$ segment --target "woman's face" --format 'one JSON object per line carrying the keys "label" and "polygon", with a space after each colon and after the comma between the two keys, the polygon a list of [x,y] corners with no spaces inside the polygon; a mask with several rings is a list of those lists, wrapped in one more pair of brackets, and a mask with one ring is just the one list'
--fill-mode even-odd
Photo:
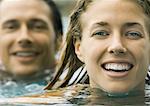
{"label": "woman's face", "polygon": [[3,64],[5,65],[6,69],[7,70],[11,73],[15,75],[22,76],[24,76],[32,74],[50,67],[50,65],[54,64],[54,51],[55,43],[54,45],[55,34],[52,22],[53,21],[51,17],[51,11],[49,7],[44,1],[38,0],[30,0],[29,2],[25,0],[3,0],[0,5],[0,48],[0,52]]}
{"label": "woman's face", "polygon": [[150,45],[149,34],[146,27],[146,21],[148,20],[142,11],[135,3],[128,0],[94,0],[89,6],[86,11],[82,14],[80,19],[82,31],[82,37],[81,41],[77,41],[75,45],[75,50],[78,57],[81,61],[85,63],[86,68],[90,78],[90,83],[91,87],[103,89],[104,91],[114,93],[122,93],[130,91],[132,89],[144,89],[145,77],[147,73],[149,63],[150,51]]}

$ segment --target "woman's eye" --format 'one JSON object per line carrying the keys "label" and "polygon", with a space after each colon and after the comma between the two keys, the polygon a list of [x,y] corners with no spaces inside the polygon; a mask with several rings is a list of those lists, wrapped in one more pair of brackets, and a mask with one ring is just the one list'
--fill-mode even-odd
{"label": "woman's eye", "polygon": [[142,33],[138,31],[130,31],[125,34],[129,39],[138,39],[142,38]]}
{"label": "woman's eye", "polygon": [[96,32],[92,35],[94,36],[103,38],[109,35],[110,34],[106,31],[100,31]]}

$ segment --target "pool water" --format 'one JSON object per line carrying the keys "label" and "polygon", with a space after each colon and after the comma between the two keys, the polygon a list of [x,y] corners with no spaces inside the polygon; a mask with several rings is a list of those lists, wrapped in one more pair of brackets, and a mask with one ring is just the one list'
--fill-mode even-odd
{"label": "pool water", "polygon": [[30,84],[22,83],[17,83],[13,81],[9,81],[4,84],[0,85],[0,98],[6,98],[24,95],[32,94],[42,92],[44,87],[45,87],[45,85],[40,83],[34,83]]}
{"label": "pool water", "polygon": [[79,85],[74,85],[66,88],[62,88],[57,90],[49,90],[41,92],[39,92],[26,96],[14,98],[6,98],[0,99],[0,106],[76,106],[80,105],[89,106],[97,105],[104,106],[141,106],[150,105],[150,86],[146,85],[145,92],[145,94],[142,93],[144,92],[133,92],[127,95],[120,95],[118,96],[110,95],[107,93],[97,89],[92,89],[88,86],[90,85],[85,85],[77,84]]}
{"label": "pool water", "polygon": [[119,95],[112,95],[104,92],[97,89],[89,89],[89,87],[88,87],[83,90],[81,90],[77,96],[75,96],[69,100],[71,103],[81,105],[96,105],[113,106],[122,106],[126,105],[129,106],[127,105],[140,106],[144,106],[149,104],[150,106],[150,92],[148,93],[147,91],[150,91],[150,89],[150,88],[146,89],[146,97],[145,98],[142,92],[134,92],[128,95],[129,94]]}

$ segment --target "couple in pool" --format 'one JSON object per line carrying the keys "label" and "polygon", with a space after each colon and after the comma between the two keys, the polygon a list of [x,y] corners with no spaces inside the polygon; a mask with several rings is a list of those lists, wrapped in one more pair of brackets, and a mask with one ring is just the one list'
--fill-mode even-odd
{"label": "couple in pool", "polygon": [[[61,49],[62,53],[59,55],[61,56],[58,62],[56,71],[57,71],[55,75],[45,89],[51,89],[63,87],[77,83],[88,82],[91,88],[97,88],[109,93],[118,94],[122,94],[127,93],[134,90],[139,91],[144,91],[145,85],[145,78],[148,72],[148,67],[150,63],[150,1],[146,0],[78,0],[77,4],[72,13],[70,17],[70,21],[68,30],[67,35],[62,48]],[[53,43],[56,41],[60,44],[59,36],[55,36],[58,34],[62,35],[61,31],[57,31],[56,29],[58,25],[54,22],[55,18],[52,14],[54,14],[45,1],[50,1],[48,0],[31,0],[30,3],[23,0],[20,2],[16,0],[12,2],[8,0],[2,0],[0,6],[1,4],[1,31],[0,42],[2,58],[7,58],[1,60],[7,63],[5,64],[10,64],[13,66],[18,63],[21,64],[16,70],[22,69],[22,67],[26,67],[27,71],[33,68],[34,64],[41,62],[44,68],[54,67],[54,55],[55,47],[58,47]],[[17,58],[17,61],[12,62],[10,57]],[[74,75],[77,76],[72,82],[70,82]],[[66,72],[68,73],[63,76],[63,80],[61,80],[61,76]],[[11,12],[14,14],[9,14],[5,11]],[[38,69],[43,70],[41,67],[37,67]],[[5,65],[11,70],[9,65]],[[88,78],[84,77],[88,74]],[[5,47],[4,51],[1,49]],[[9,8],[12,11],[8,11]],[[9,51],[5,50],[9,48]],[[32,64],[31,68],[29,64]],[[78,75],[75,74],[78,72]]]}

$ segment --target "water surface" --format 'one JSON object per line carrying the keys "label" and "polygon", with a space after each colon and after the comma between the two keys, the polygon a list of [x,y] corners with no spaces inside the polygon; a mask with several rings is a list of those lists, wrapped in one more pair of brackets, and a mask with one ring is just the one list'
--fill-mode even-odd
{"label": "water surface", "polygon": [[129,106],[145,106],[150,105],[150,86],[146,85],[145,92],[145,93],[143,96],[143,92],[133,92],[129,94],[125,95],[113,96],[115,95],[110,95],[107,93],[97,89],[92,89],[88,86],[90,85],[85,85],[77,84],[79,85],[74,85],[66,88],[62,88],[57,90],[49,90],[41,92],[36,94],[32,94],[29,96],[20,97],[14,98],[6,98],[0,99],[0,104],[6,106],[75,106],[80,105],[91,106],[95,105],[108,106]]}

